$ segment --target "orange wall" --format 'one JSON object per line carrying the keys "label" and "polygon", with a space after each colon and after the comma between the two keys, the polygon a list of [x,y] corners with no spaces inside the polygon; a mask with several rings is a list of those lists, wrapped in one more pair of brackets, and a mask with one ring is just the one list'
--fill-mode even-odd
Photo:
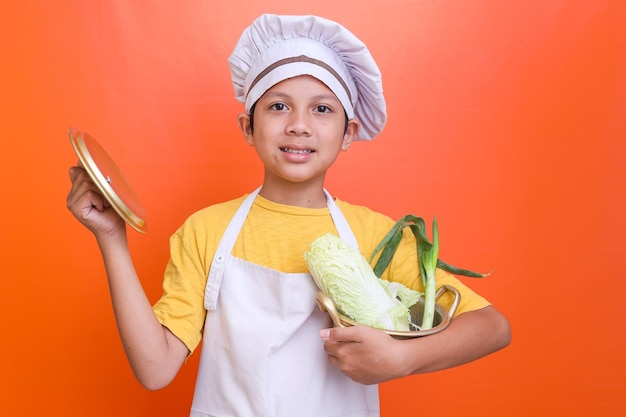
{"label": "orange wall", "polygon": [[93,237],[74,220],[64,206],[69,185],[67,168],[76,161],[65,130],[73,125],[92,133],[112,154],[136,188],[148,213],[148,235],[130,234],[136,265],[151,300],[157,299],[168,252],[168,237],[187,215],[202,206],[246,193],[260,182],[260,166],[236,130],[235,115],[241,108],[233,97],[226,60],[242,29],[261,12],[321,14],[342,22],[368,43],[383,70],[390,124],[375,143],[357,143],[333,168],[327,187],[340,198],[371,206],[396,218],[408,212],[439,220],[443,259],[474,269],[496,271],[488,280],[466,282],[494,302],[511,320],[514,336],[510,347],[478,362],[435,374],[412,377],[382,385],[383,416],[437,415],[492,416],[614,416],[626,414],[626,348],[624,298],[626,125],[626,3],[619,0],[444,1],[366,0],[347,2],[222,1],[145,2],[64,0],[53,2],[27,0],[0,4],[0,196],[0,314],[2,318],[0,416],[127,416],[186,415],[190,403],[198,355],[193,356],[172,385],[161,392],[146,392],[136,383],[126,362],[115,329],[103,269]]}

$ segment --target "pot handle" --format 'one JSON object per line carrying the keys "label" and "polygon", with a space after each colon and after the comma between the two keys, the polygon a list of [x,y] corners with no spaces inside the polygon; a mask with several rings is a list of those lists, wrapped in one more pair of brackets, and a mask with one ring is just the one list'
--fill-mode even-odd
{"label": "pot handle", "polygon": [[319,309],[323,312],[328,312],[333,322],[336,327],[345,327],[339,318],[339,314],[334,304],[331,299],[322,292],[318,291],[316,295],[316,302]]}
{"label": "pot handle", "polygon": [[448,312],[448,318],[452,319],[460,303],[461,297],[459,291],[455,288],[449,285],[444,284],[437,290],[436,297],[437,301],[443,294],[447,292],[451,292],[454,296],[452,304]]}

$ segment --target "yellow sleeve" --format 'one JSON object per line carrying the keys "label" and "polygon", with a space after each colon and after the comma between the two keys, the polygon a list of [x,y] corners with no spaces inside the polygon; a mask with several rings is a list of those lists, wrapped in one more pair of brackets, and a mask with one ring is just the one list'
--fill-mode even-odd
{"label": "yellow sleeve", "polygon": [[[464,284],[455,276],[441,269],[437,269],[436,276],[437,288],[445,284],[453,287],[460,293],[460,304],[454,316],[455,317],[465,312],[478,310],[491,305],[485,298],[476,293]],[[447,310],[449,310],[454,300],[454,296],[450,292],[446,292],[439,298],[438,303]]]}
{"label": "yellow sleeve", "polygon": [[186,345],[190,352],[193,352],[200,343],[206,312],[203,306],[203,298],[207,275],[202,267],[198,262],[198,257],[193,255],[190,250],[185,244],[180,234],[177,233],[170,238],[170,259],[167,266],[163,283],[163,294],[154,306],[153,310],[162,325],[166,327]]}
{"label": "yellow sleeve", "polygon": [[191,352],[195,350],[201,341],[206,313],[204,306],[204,293],[212,258],[221,237],[234,211],[242,203],[239,199],[209,207],[191,215],[170,239],[170,258],[164,274],[162,297],[153,305],[153,310],[161,324],[166,327],[184,343]]}

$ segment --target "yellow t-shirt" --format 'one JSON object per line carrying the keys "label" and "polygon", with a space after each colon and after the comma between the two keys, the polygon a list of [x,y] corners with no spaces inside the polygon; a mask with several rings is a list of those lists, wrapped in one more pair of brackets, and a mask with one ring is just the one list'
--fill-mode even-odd
{"label": "yellow t-shirt", "polygon": [[[192,214],[170,239],[170,258],[165,272],[162,297],[153,307],[160,322],[176,335],[192,351],[197,347],[201,340],[206,312],[203,305],[205,288],[214,253],[230,220],[246,196],[208,207]],[[327,233],[337,233],[328,208],[314,209],[277,204],[257,195],[233,249],[232,255],[250,262],[287,273],[297,273],[308,272],[303,254],[315,239]],[[368,261],[372,252],[395,223],[391,218],[364,207],[335,200],[349,224],[358,242],[360,251]],[[381,278],[402,283],[417,290],[423,290],[417,262],[417,252],[413,235],[407,230],[391,263]],[[489,305],[487,301],[472,291],[451,275],[438,269],[436,278],[438,287],[446,283],[453,286],[461,293],[461,302],[456,314],[482,308]],[[447,309],[454,296],[445,293],[438,301]]]}

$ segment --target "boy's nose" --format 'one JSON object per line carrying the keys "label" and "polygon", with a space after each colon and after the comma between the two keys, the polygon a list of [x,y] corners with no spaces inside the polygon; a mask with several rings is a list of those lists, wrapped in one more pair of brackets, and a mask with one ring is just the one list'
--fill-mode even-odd
{"label": "boy's nose", "polygon": [[310,135],[311,131],[310,121],[307,113],[305,112],[293,111],[289,120],[289,122],[286,128],[289,134],[302,135]]}

